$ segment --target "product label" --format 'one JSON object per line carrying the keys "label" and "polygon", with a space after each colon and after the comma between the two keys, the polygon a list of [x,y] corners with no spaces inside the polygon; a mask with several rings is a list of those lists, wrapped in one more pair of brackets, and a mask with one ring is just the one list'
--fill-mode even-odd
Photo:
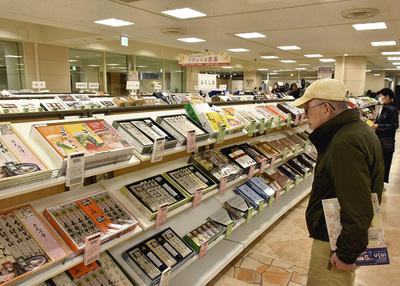
{"label": "product label", "polygon": [[223,194],[225,192],[227,184],[228,179],[228,175],[223,175],[221,178],[219,189],[219,194]]}
{"label": "product label", "polygon": [[304,175],[304,181],[307,181],[309,173],[309,169],[308,171],[307,169]]}
{"label": "product label", "polygon": [[263,212],[264,208],[264,200],[261,199],[259,202],[258,213],[261,214]]}
{"label": "product label", "polygon": [[84,180],[85,170],[84,168],[85,164],[85,159],[84,152],[74,152],[76,153],[72,153],[68,154],[67,164],[66,175],[66,186],[70,186],[74,185],[83,184]]}
{"label": "product label", "polygon": [[223,124],[219,126],[219,131],[216,141],[217,145],[218,144],[222,143],[224,141],[224,137],[226,132],[226,126],[227,125]]}
{"label": "product label", "polygon": [[250,179],[253,177],[255,168],[256,166],[256,164],[252,164],[249,169],[248,176],[247,178]]}
{"label": "product label", "polygon": [[275,194],[275,201],[279,201],[277,200],[279,199],[281,194],[281,190],[278,190]]}
{"label": "product label", "polygon": [[289,179],[286,183],[286,192],[289,192],[290,190],[290,183]]}
{"label": "product label", "polygon": [[277,155],[275,154],[273,155],[272,156],[270,166],[273,170],[274,169],[276,161]]}
{"label": "product label", "polygon": [[246,223],[249,223],[251,221],[253,214],[253,207],[249,207],[247,211],[246,218]]}
{"label": "product label", "polygon": [[199,206],[201,202],[202,196],[203,191],[204,187],[200,187],[195,189],[195,193],[192,201],[192,207],[195,208]]}
{"label": "product label", "polygon": [[266,128],[267,132],[269,132],[272,128],[273,118],[271,118],[267,121]]}
{"label": "product label", "polygon": [[299,144],[296,144],[294,152],[294,156],[297,156],[298,154],[298,153],[300,146]]}
{"label": "product label", "polygon": [[260,170],[259,168],[259,173],[263,173],[265,169],[267,159],[266,161],[266,158],[263,158],[261,161]]}
{"label": "product label", "polygon": [[84,261],[84,265],[87,265],[99,259],[100,255],[100,234],[98,231],[98,233],[88,236],[85,239]]}
{"label": "product label", "polygon": [[171,268],[169,267],[162,272],[160,281],[159,286],[168,286],[170,278]]}
{"label": "product label", "polygon": [[233,229],[234,222],[231,220],[227,225],[226,234],[225,232],[225,237],[226,239],[230,237]]}
{"label": "product label", "polygon": [[158,209],[157,215],[156,217],[155,228],[158,228],[166,223],[167,217],[169,203],[165,203],[160,205],[159,204]]}
{"label": "product label", "polygon": [[289,151],[287,147],[284,149],[283,156],[282,160],[285,161],[286,161],[287,157]]}
{"label": "product label", "polygon": [[270,196],[269,200],[268,201],[268,206],[270,207],[272,204],[274,199],[273,196]]}
{"label": "product label", "polygon": [[254,120],[252,120],[249,125],[248,132],[248,136],[253,136],[256,123],[256,121]]}
{"label": "product label", "polygon": [[260,121],[259,126],[259,132],[260,134],[264,134],[266,129],[266,124],[265,119],[266,118],[262,117],[258,120]]}
{"label": "product label", "polygon": [[282,120],[281,116],[278,116],[277,118],[277,122],[276,127],[277,129],[281,129]]}
{"label": "product label", "polygon": [[165,139],[164,137],[160,138],[157,138],[154,142],[154,144],[152,154],[151,162],[157,162],[162,160],[163,154],[164,149]]}
{"label": "product label", "polygon": [[308,149],[310,141],[307,139],[305,143],[305,147],[304,148],[306,153],[308,150]]}
{"label": "product label", "polygon": [[299,123],[300,115],[298,114],[296,114],[294,125],[298,125]]}
{"label": "product label", "polygon": [[291,124],[291,114],[289,113],[287,113],[287,118],[286,122],[287,126],[290,126]]}
{"label": "product label", "polygon": [[296,187],[299,185],[300,177],[299,175],[296,175],[295,184]]}
{"label": "product label", "polygon": [[304,119],[305,113],[302,113],[300,117],[300,122],[298,123],[302,124]]}
{"label": "product label", "polygon": [[188,130],[187,133],[187,153],[191,153],[196,151],[196,135],[195,130]]}
{"label": "product label", "polygon": [[208,238],[207,240],[202,242],[200,247],[198,259],[200,260],[206,255],[208,247],[208,240],[209,242]]}

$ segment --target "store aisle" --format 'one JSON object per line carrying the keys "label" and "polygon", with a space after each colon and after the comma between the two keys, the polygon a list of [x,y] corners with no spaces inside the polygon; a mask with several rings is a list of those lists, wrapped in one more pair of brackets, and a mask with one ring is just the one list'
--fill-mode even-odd
{"label": "store aisle", "polygon": [[[221,286],[270,285],[286,285],[291,286],[306,285],[309,259],[311,247],[311,240],[308,236],[304,215],[308,201],[307,197],[287,213],[259,237],[213,279],[206,286]],[[396,135],[396,150],[393,159],[389,182],[384,193],[381,208],[391,265],[363,267],[358,269],[355,286],[400,285],[400,278],[398,270],[400,266],[400,180],[400,129]]]}

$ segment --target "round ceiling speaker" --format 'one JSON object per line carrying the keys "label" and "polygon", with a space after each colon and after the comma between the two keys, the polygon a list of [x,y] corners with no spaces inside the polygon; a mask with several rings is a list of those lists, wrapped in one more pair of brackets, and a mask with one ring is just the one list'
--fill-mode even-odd
{"label": "round ceiling speaker", "polygon": [[341,12],[341,14],[344,18],[353,19],[360,19],[369,18],[375,16],[379,11],[378,9],[372,8],[359,8],[355,9],[351,9]]}

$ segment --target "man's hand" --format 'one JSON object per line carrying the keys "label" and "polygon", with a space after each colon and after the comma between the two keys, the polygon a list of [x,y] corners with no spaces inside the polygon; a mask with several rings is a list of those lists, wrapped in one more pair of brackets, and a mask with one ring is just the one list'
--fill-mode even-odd
{"label": "man's hand", "polygon": [[378,124],[373,124],[372,127],[373,130],[377,130],[378,126]]}
{"label": "man's hand", "polygon": [[348,271],[355,270],[357,266],[356,267],[356,263],[351,264],[347,264],[339,260],[335,252],[331,257],[330,260],[331,264],[335,266],[338,270],[343,271]]}

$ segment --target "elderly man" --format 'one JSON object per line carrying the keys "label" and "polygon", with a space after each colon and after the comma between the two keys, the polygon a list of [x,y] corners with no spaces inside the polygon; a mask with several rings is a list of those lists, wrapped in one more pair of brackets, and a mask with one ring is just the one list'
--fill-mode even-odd
{"label": "elderly man", "polygon": [[[355,277],[356,259],[366,248],[368,244],[368,229],[373,217],[373,208],[371,200],[371,192],[377,193],[380,202],[382,195],[384,172],[382,152],[379,140],[373,130],[360,119],[360,115],[358,109],[348,109],[348,90],[340,81],[333,79],[321,79],[309,86],[303,97],[293,102],[293,106],[303,107],[308,118],[309,124],[313,131],[309,138],[317,149],[318,153],[316,169],[308,206],[306,212],[306,218],[308,230],[313,241],[308,278],[308,285],[353,285]],[[338,198],[341,207],[340,216],[343,229],[337,241],[337,249],[335,253],[331,254],[326,223],[323,212],[321,200],[329,198]],[[333,266],[328,268],[328,263]]]}

